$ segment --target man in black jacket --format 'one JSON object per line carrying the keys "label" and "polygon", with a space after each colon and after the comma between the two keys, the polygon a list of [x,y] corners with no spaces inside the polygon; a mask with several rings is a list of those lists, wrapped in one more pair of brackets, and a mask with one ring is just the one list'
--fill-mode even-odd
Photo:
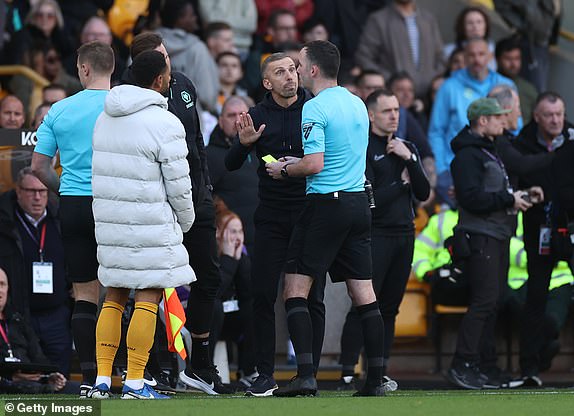
{"label": "man in black jacket", "polygon": [[[480,339],[488,320],[495,317],[496,307],[499,296],[506,284],[505,279],[508,267],[508,248],[509,240],[513,233],[513,220],[516,210],[525,211],[533,205],[524,198],[529,193],[524,191],[512,192],[504,164],[496,152],[493,139],[504,131],[504,116],[508,111],[501,108],[496,100],[491,98],[482,98],[472,102],[467,111],[470,126],[465,127],[452,141],[451,146],[455,154],[451,167],[456,196],[459,206],[459,220],[455,230],[455,240],[457,233],[468,249],[465,258],[464,271],[469,283],[470,299],[468,310],[463,319],[460,326],[455,354],[447,376],[450,381],[465,389],[481,389],[487,380],[478,370]],[[462,255],[464,250],[460,250],[457,254]]]}
{"label": "man in black jacket", "polygon": [[[67,376],[69,373],[72,348],[70,285],[66,278],[64,260],[64,249],[60,232],[60,226],[54,207],[48,207],[48,189],[32,173],[31,168],[27,167],[18,172],[16,183],[16,190],[7,192],[0,196],[0,267],[4,269],[10,278],[12,306],[15,312],[28,316],[45,353],[52,362],[58,365],[60,372]],[[39,270],[45,271],[41,280],[36,277]]]}
{"label": "man in black jacket", "polygon": [[[544,315],[551,273],[561,255],[555,245],[557,238],[551,231],[567,227],[568,221],[565,209],[569,205],[564,197],[568,191],[567,176],[571,168],[572,160],[568,158],[568,153],[574,139],[574,127],[565,121],[565,105],[563,100],[557,93],[547,92],[540,95],[537,99],[533,114],[533,121],[524,127],[515,143],[516,148],[522,153],[527,155],[554,154],[555,161],[552,166],[543,167],[520,177],[519,185],[524,187],[536,185],[542,187],[546,199],[545,204],[525,213],[523,220],[525,249],[527,254],[529,279],[527,289],[527,296],[521,333],[520,352],[520,366],[525,386],[540,387],[543,381],[538,377],[540,359],[539,354],[544,338]],[[556,198],[560,193],[562,198]]]}
{"label": "man in black jacket", "polygon": [[[215,234],[215,215],[205,149],[196,108],[197,96],[193,83],[181,73],[172,72],[168,96],[168,110],[178,117],[185,127],[188,152],[187,159],[189,163],[193,190],[192,194],[196,218],[191,230],[184,234],[184,244],[190,256],[190,264],[196,273],[197,281],[192,284],[186,312],[187,318],[186,324],[192,335],[192,350],[189,366],[179,376],[185,384],[210,394],[228,394],[233,392],[223,385],[210,356],[209,337],[215,300],[220,284],[219,267]],[[143,51],[154,49],[163,53],[169,59],[160,35],[149,32],[144,32],[134,38],[130,50],[132,59]],[[129,71],[123,79],[130,83]]]}
{"label": "man in black jacket", "polygon": [[206,149],[209,169],[214,194],[222,199],[230,210],[238,214],[242,222],[245,237],[244,241],[248,254],[253,255],[254,230],[253,215],[258,204],[258,184],[257,169],[259,163],[253,150],[240,169],[229,173],[225,166],[225,157],[237,134],[237,129],[235,123],[237,116],[241,113],[246,113],[249,109],[244,97],[230,96],[224,103],[218,120],[218,124],[211,134],[209,144]]}
{"label": "man in black jacket", "polygon": [[[372,184],[376,207],[372,209],[372,221],[371,236],[373,267],[373,284],[384,323],[384,338],[383,373],[385,377],[385,389],[396,390],[396,385],[386,375],[386,370],[394,337],[395,321],[399,306],[402,300],[410,272],[414,245],[414,216],[413,207],[414,199],[421,201],[429,198],[430,186],[423,169],[417,149],[411,142],[395,137],[399,122],[399,102],[393,93],[382,88],[369,95],[366,101],[370,122],[370,134],[367,152],[366,177]],[[343,384],[344,388],[351,383],[363,340],[359,314],[353,306],[347,315],[341,338],[341,357]]]}
{"label": "man in black jacket", "polygon": [[[303,157],[301,131],[301,115],[303,104],[311,98],[308,92],[298,87],[298,78],[294,61],[284,53],[277,53],[269,56],[264,62],[261,69],[263,85],[268,91],[264,99],[246,113],[241,114],[237,123],[239,140],[235,140],[226,157],[226,167],[230,170],[240,169],[254,147],[259,164],[259,205],[254,215],[255,231],[255,242],[252,266],[252,277],[255,323],[255,332],[258,378],[247,391],[248,396],[271,396],[277,385],[273,378],[275,349],[275,314],[274,310],[280,276],[285,263],[288,245],[297,219],[304,206],[305,198],[305,178],[286,178],[282,180],[275,180],[267,174],[264,159],[269,155],[277,159],[287,156]],[[313,326],[313,361],[316,372],[318,366],[324,334],[325,313],[322,287],[315,285],[310,294],[310,309]]]}

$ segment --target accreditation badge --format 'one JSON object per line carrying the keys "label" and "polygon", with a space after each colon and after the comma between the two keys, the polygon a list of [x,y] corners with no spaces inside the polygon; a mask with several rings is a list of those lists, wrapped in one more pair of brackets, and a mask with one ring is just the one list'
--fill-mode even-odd
{"label": "accreditation badge", "polygon": [[541,226],[540,230],[539,239],[539,255],[549,255],[551,251],[551,228],[547,226]]}
{"label": "accreditation badge", "polygon": [[33,294],[53,294],[53,264],[50,262],[34,262],[32,266]]}

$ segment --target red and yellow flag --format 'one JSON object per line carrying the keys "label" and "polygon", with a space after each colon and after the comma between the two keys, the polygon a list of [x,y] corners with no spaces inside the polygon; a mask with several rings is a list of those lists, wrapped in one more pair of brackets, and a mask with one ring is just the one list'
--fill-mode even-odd
{"label": "red and yellow flag", "polygon": [[168,350],[171,352],[176,352],[185,360],[187,356],[182,336],[180,332],[186,321],[185,312],[178,297],[176,290],[173,288],[166,288],[163,293],[165,320],[168,344]]}

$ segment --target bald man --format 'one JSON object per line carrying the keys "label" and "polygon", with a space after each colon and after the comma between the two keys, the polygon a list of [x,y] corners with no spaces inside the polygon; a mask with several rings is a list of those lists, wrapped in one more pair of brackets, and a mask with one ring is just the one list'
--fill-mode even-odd
{"label": "bald man", "polygon": [[21,100],[14,95],[9,95],[0,101],[0,128],[9,129],[21,129],[25,122],[25,117],[24,106]]}

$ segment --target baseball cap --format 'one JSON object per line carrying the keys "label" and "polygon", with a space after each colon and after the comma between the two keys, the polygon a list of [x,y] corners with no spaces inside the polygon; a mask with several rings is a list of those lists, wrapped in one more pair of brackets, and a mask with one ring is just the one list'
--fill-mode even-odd
{"label": "baseball cap", "polygon": [[469,106],[467,110],[467,117],[469,121],[475,120],[482,116],[506,114],[512,111],[511,109],[503,109],[495,98],[481,98],[472,102]]}

